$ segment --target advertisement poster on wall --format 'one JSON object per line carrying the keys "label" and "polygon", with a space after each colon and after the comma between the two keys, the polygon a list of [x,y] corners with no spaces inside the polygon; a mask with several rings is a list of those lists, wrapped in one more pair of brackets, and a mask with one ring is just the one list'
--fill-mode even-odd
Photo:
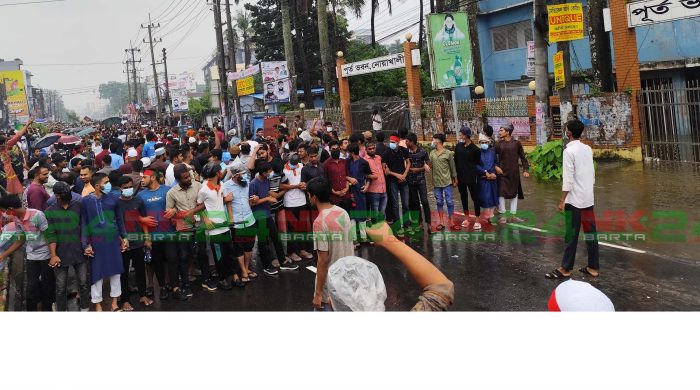
{"label": "advertisement poster on wall", "polygon": [[472,55],[467,15],[464,11],[446,14],[429,14],[427,18],[429,51],[431,68],[432,89],[449,89],[474,85],[474,77]]}
{"label": "advertisement poster on wall", "polygon": [[173,107],[173,112],[182,112],[187,111],[189,107],[189,103],[188,92],[186,89],[179,89],[177,90],[171,91],[171,96]]}
{"label": "advertisement poster on wall", "polygon": [[29,114],[25,87],[24,72],[20,70],[15,71],[6,71],[0,72],[0,80],[4,80],[4,85],[6,93],[9,115],[10,120],[16,120],[22,123],[26,123],[29,119]]}
{"label": "advertisement poster on wall", "polygon": [[531,131],[529,119],[528,117],[488,117],[487,123],[497,132],[497,130],[509,124],[512,124],[514,128],[512,135],[515,138],[519,140],[528,140],[531,135]]}
{"label": "advertisement poster on wall", "polygon": [[261,65],[262,76],[264,85],[264,104],[289,103],[290,99],[291,80],[286,61],[274,61],[272,62],[262,62]]}

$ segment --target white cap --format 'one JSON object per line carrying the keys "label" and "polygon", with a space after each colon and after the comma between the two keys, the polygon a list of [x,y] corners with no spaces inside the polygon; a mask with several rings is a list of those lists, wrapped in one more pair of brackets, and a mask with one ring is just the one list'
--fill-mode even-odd
{"label": "white cap", "polygon": [[190,137],[188,141],[188,143],[196,143],[197,141],[195,137]]}
{"label": "white cap", "polygon": [[165,148],[162,147],[155,150],[155,156],[160,156],[164,154],[165,154]]}
{"label": "white cap", "polygon": [[138,155],[138,154],[137,150],[133,148],[129,148],[127,151],[127,157],[129,158],[133,157],[137,157]]}
{"label": "white cap", "polygon": [[142,163],[144,168],[149,167],[151,163],[151,159],[148,157],[143,157],[141,160]]}

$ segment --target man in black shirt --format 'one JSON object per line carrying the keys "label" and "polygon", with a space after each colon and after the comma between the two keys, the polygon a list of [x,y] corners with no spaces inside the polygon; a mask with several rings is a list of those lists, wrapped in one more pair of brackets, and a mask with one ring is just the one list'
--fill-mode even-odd
{"label": "man in black shirt", "polygon": [[394,222],[400,222],[401,224],[394,228],[397,235],[403,235],[403,228],[408,227],[410,223],[408,216],[408,197],[409,191],[407,179],[410,167],[410,162],[408,156],[408,151],[406,148],[399,146],[400,139],[397,132],[390,137],[389,149],[382,155],[382,159],[389,169],[387,176],[387,187],[389,198],[389,202],[393,212]]}
{"label": "man in black shirt", "polygon": [[303,168],[301,173],[302,177],[301,182],[308,183],[312,179],[318,177],[326,177],[322,166],[319,162],[319,148],[315,146],[309,146],[306,148],[306,152],[308,160],[308,164],[305,164]]}
{"label": "man in black shirt", "polygon": [[[409,195],[409,207],[411,211],[411,223],[416,222],[418,228],[422,220],[424,220],[427,225],[428,232],[430,230],[431,220],[431,215],[430,206],[427,193],[427,185],[425,177],[425,167],[429,160],[427,151],[418,144],[417,136],[414,132],[406,135],[406,141],[410,163],[408,179]],[[420,214],[421,205],[423,210],[423,219]]]}
{"label": "man in black shirt", "polygon": [[[455,149],[454,157],[457,173],[458,187],[465,218],[461,227],[468,227],[470,217],[469,212],[467,190],[471,194],[476,220],[480,215],[479,190],[477,180],[476,166],[481,164],[481,151],[471,140],[472,131],[467,127],[463,125],[458,135],[458,144]],[[473,229],[478,230],[482,228],[477,219],[473,225]]]}

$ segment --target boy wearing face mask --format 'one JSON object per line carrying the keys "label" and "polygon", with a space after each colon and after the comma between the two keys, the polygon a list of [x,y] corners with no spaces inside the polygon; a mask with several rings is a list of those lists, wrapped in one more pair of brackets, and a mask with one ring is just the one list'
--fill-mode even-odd
{"label": "boy wearing face mask", "polygon": [[122,311],[134,311],[129,301],[130,290],[129,281],[129,270],[131,264],[135,268],[136,274],[136,280],[139,296],[139,302],[145,306],[151,306],[154,302],[146,296],[146,279],[144,257],[144,244],[143,235],[148,233],[147,228],[145,233],[140,223],[140,219],[147,216],[145,205],[141,198],[134,196],[134,188],[133,179],[128,176],[122,176],[119,180],[119,186],[121,190],[121,195],[119,199],[119,211],[122,215],[127,233],[131,235],[131,239],[127,250],[122,253],[122,258],[124,271],[121,276],[121,286],[122,294],[120,298]]}
{"label": "boy wearing face mask", "polygon": [[442,223],[444,219],[443,205],[446,204],[448,212],[448,222],[451,226],[451,230],[458,230],[460,227],[454,224],[453,218],[454,212],[454,202],[452,196],[452,187],[456,187],[457,181],[455,163],[453,157],[453,153],[444,147],[445,138],[445,134],[434,134],[432,142],[433,150],[430,152],[428,165],[431,166],[434,191],[439,217],[439,223],[436,230],[444,230]]}
{"label": "boy wearing face mask", "polygon": [[388,196],[389,203],[391,206],[394,221],[401,223],[396,231],[397,235],[404,235],[404,228],[408,227],[410,222],[408,218],[409,204],[409,191],[407,179],[410,169],[410,161],[407,149],[399,145],[400,139],[398,133],[394,133],[390,138],[389,148],[382,157],[383,161],[387,167],[386,172]]}
{"label": "boy wearing face mask", "polygon": [[494,148],[490,146],[491,142],[491,138],[487,134],[493,134],[493,130],[488,126],[486,134],[480,132],[478,140],[481,154],[480,159],[481,162],[476,167],[478,179],[479,195],[480,207],[484,210],[481,214],[481,222],[488,222],[491,217],[493,217],[495,207],[498,205],[498,189],[496,169],[496,165],[497,157]]}

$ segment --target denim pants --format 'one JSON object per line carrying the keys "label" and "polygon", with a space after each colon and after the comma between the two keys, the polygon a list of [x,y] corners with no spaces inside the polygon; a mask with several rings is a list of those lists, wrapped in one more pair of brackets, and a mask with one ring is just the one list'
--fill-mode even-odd
{"label": "denim pants", "polygon": [[387,202],[387,193],[367,193],[369,206],[370,214],[373,220],[384,219],[384,215],[386,210]]}
{"label": "denim pants", "polygon": [[[408,219],[409,204],[408,206],[409,196],[408,182],[399,183],[396,181],[391,181],[388,183],[389,195],[389,199],[396,221],[402,221],[402,226],[407,227],[411,223]],[[399,200],[400,202],[400,208],[399,205]]]}
{"label": "denim pants", "polygon": [[434,187],[434,193],[436,200],[437,210],[442,213],[443,209],[443,205],[446,204],[448,211],[448,215],[451,216],[454,214],[454,202],[452,196],[452,186],[448,186],[444,187]]}
{"label": "denim pants", "polygon": [[38,302],[42,303],[41,311],[52,311],[52,304],[55,300],[55,276],[52,268],[48,264],[49,260],[27,260],[25,264],[27,281],[27,292],[26,296],[27,302],[27,311],[37,311]]}
{"label": "denim pants", "polygon": [[80,308],[85,310],[89,308],[90,302],[90,284],[88,278],[88,264],[86,260],[80,263],[67,266],[59,266],[54,269],[56,285],[56,310],[60,312],[67,311],[67,303],[68,277],[70,268],[72,267],[75,273],[79,288],[80,300]]}
{"label": "denim pants", "polygon": [[431,212],[427,192],[427,186],[425,180],[421,180],[414,184],[409,184],[409,201],[411,213],[411,222],[421,223],[421,215],[420,211],[422,206],[423,214],[423,219],[429,226],[431,223]]}

